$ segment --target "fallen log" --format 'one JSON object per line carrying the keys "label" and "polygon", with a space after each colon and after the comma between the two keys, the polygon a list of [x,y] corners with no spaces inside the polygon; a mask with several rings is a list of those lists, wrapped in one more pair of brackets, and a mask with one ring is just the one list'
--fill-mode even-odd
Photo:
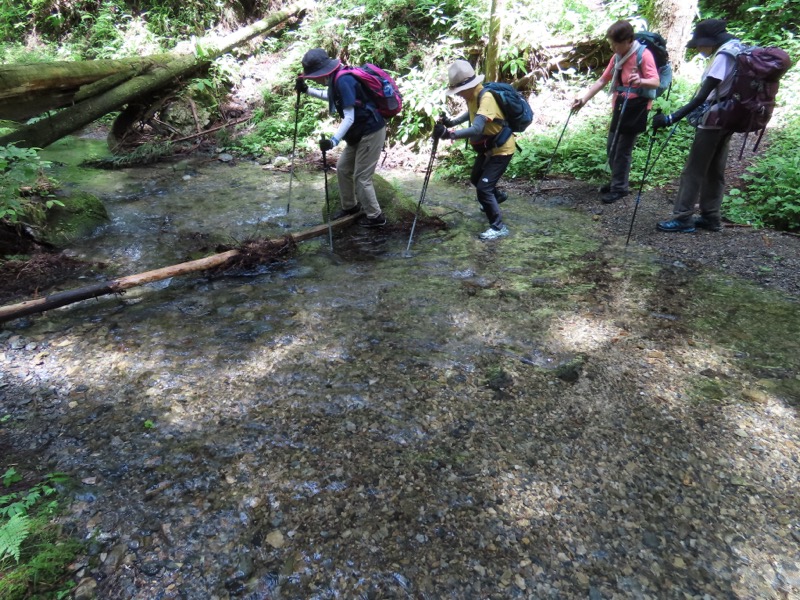
{"label": "fallen log", "polygon": [[175,59],[177,55],[155,55],[147,57],[139,57],[115,60],[62,61],[48,63],[0,65],[0,119],[22,121],[46,111],[70,105],[91,95],[91,85],[102,80],[108,80],[112,77],[130,78],[156,64],[166,65]]}
{"label": "fallen log", "polygon": [[[203,258],[84,287],[57,293],[44,297],[0,307],[0,323],[57,308],[81,301],[106,295],[123,293],[127,289],[158,281],[191,273],[223,268],[245,254],[241,249],[234,249]],[[328,224],[323,224],[285,237],[266,241],[263,245],[283,246],[287,244],[294,244],[328,234]],[[355,222],[362,214],[347,216],[331,222],[330,229],[341,229]]]}
{"label": "fallen log", "polygon": [[204,45],[202,56],[180,56],[165,64],[154,64],[148,71],[98,95],[85,100],[0,137],[0,147],[12,143],[22,147],[32,147],[43,148],[63,137],[86,126],[99,118],[132,102],[148,98],[163,88],[173,86],[177,80],[191,75],[203,68],[207,68],[215,58],[229,52],[237,46],[272,29],[305,10],[305,0],[238,31],[217,42]]}

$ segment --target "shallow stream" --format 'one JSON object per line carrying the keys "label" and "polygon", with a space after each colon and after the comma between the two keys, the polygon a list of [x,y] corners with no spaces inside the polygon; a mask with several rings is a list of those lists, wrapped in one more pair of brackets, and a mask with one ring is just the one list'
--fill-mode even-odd
{"label": "shallow stream", "polygon": [[[651,288],[656,263],[647,255],[603,246],[588,215],[567,209],[568,197],[543,202],[515,193],[503,207],[512,236],[488,244],[476,238],[486,225],[469,188],[433,180],[426,201],[450,226],[442,231],[419,228],[407,257],[408,232],[349,229],[333,236],[302,243],[288,261],[228,275],[187,275],[17,321],[0,331],[0,392],[8,415],[3,432],[20,461],[71,474],[77,485],[65,524],[90,547],[74,570],[80,598],[124,598],[542,598],[681,597],[774,597],[799,585],[798,425],[795,411],[780,393],[743,369],[735,345],[714,345],[712,334],[690,333],[689,279]],[[222,242],[274,236],[320,224],[325,185],[320,172],[298,171],[287,216],[288,173],[211,160],[110,172],[64,169],[61,180],[103,197],[112,221],[96,236],[69,249],[77,257],[108,263],[115,277],[186,261]],[[418,197],[423,176],[383,174],[412,198]],[[693,378],[713,382],[713,394],[702,391]]]}

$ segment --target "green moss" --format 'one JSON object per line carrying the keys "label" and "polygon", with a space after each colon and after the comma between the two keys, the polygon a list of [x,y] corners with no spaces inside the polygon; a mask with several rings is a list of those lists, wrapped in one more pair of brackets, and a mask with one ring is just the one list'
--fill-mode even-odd
{"label": "green moss", "polygon": [[76,192],[68,197],[60,199],[64,206],[54,205],[47,213],[47,222],[43,237],[48,242],[56,246],[62,246],[74,240],[92,235],[97,228],[108,221],[108,214],[104,205],[96,196],[83,192]]}
{"label": "green moss", "polygon": [[[382,210],[386,215],[389,221],[398,221],[408,215],[416,212],[416,201],[405,193],[399,188],[377,174],[372,178],[377,198]],[[328,175],[328,203],[333,214],[341,207],[337,177]],[[322,214],[323,222],[327,221],[327,211],[323,203]],[[428,214],[423,205],[421,214]]]}

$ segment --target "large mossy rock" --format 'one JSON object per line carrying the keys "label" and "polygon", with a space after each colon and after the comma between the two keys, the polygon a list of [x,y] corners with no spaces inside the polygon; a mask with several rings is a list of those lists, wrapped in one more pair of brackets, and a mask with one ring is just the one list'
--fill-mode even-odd
{"label": "large mossy rock", "polygon": [[89,237],[95,233],[98,228],[106,224],[110,220],[107,211],[100,199],[93,195],[85,192],[76,192],[58,199],[64,206],[55,205],[48,211],[46,223],[41,236],[42,240],[57,247],[62,247],[78,239]]}
{"label": "large mossy rock", "polygon": [[[381,176],[376,174],[373,178],[373,182],[379,204],[390,222],[398,222],[415,213],[417,201],[401,191]],[[329,203],[331,212],[336,213],[341,207],[337,176],[329,177],[328,184]],[[322,215],[323,221],[327,221],[327,211],[324,205]],[[425,209],[423,205],[421,213],[425,214]]]}

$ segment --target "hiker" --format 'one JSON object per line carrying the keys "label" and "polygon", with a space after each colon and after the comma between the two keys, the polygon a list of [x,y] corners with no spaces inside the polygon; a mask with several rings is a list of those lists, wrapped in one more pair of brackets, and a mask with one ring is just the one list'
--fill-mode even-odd
{"label": "hiker", "polygon": [[633,149],[640,133],[646,130],[648,113],[652,105],[652,99],[641,96],[641,91],[659,88],[660,80],[654,56],[648,48],[644,48],[641,57],[641,63],[637,65],[640,43],[634,37],[634,29],[629,21],[619,20],[607,29],[606,35],[614,54],[600,78],[590,87],[582,97],[575,98],[571,106],[571,111],[578,111],[602,89],[612,82],[612,120],[608,132],[606,149],[611,175],[610,182],[600,187],[601,201],[606,204],[611,204],[629,194],[629,178]]}
{"label": "hiker", "polygon": [[[468,138],[473,149],[477,152],[470,176],[470,182],[476,189],[477,199],[489,222],[489,228],[478,236],[484,240],[492,240],[509,235],[509,229],[503,222],[499,205],[508,198],[507,193],[497,188],[498,182],[508,166],[516,149],[516,137],[510,129],[498,121],[504,121],[504,116],[492,93],[482,93],[484,75],[476,75],[472,66],[467,60],[456,60],[448,69],[449,86],[446,95],[457,95],[467,102],[467,110],[454,118],[445,118],[434,126],[434,137],[453,140]],[[449,129],[467,121],[471,121],[471,126],[457,130]]]}
{"label": "hiker", "polygon": [[[328,102],[331,114],[338,113],[342,120],[337,130],[331,138],[321,140],[319,145],[322,152],[330,151],[343,140],[348,143],[337,160],[337,174],[342,209],[330,217],[336,219],[366,211],[358,223],[365,227],[380,227],[386,224],[386,219],[377,199],[373,182],[373,178],[386,136],[385,121],[354,76],[346,73],[336,78],[336,72],[342,68],[341,61],[329,57],[324,49],[316,48],[306,52],[302,60],[303,74],[297,77],[295,87],[297,91]],[[325,86],[325,89],[309,88],[306,79]]]}
{"label": "hiker", "polygon": [[[720,231],[722,227],[720,209],[724,191],[725,171],[732,131],[704,124],[713,112],[713,108],[705,113],[696,130],[691,148],[681,175],[679,189],[674,201],[672,219],[658,222],[657,229],[664,232],[694,232],[697,227],[711,231]],[[712,58],[703,75],[699,89],[691,101],[670,115],[657,114],[652,121],[654,131],[676,123],[696,109],[702,110],[704,103],[725,97],[731,86],[735,62],[733,56],[719,51],[737,46],[740,42],[726,31],[726,22],[718,19],[708,19],[697,23],[687,47],[695,49],[703,56]],[[693,220],[696,204],[699,198],[700,216]]]}

